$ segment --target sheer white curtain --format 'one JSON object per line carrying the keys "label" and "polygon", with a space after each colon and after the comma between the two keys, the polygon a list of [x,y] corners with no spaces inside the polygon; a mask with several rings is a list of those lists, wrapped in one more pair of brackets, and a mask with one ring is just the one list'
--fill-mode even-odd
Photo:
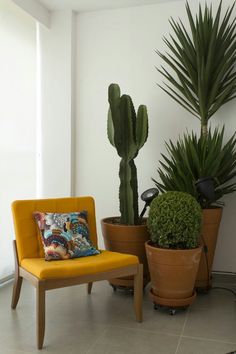
{"label": "sheer white curtain", "polygon": [[0,3],[0,161],[1,165],[0,172],[0,281],[13,273],[14,265],[12,247],[12,240],[14,237],[11,213],[11,202],[16,199],[20,199],[35,198],[36,192],[36,25],[34,20],[15,5],[8,0],[1,0]]}

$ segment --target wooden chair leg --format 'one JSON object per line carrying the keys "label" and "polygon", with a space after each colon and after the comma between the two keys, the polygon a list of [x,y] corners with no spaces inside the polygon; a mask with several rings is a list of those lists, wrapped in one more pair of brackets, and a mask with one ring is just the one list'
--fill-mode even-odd
{"label": "wooden chair leg", "polygon": [[93,282],[89,282],[87,285],[87,290],[88,294],[91,294]]}
{"label": "wooden chair leg", "polygon": [[18,302],[20,295],[21,289],[23,278],[21,277],[17,274],[15,274],[14,286],[13,287],[12,300],[11,305],[12,309],[15,309],[18,303]]}
{"label": "wooden chair leg", "polygon": [[15,277],[13,289],[11,306],[13,310],[14,309],[15,309],[18,303],[18,302],[20,295],[23,278],[19,275],[19,266],[17,250],[16,246],[16,242],[14,239],[13,243],[13,247],[15,262]]}
{"label": "wooden chair leg", "polygon": [[38,349],[42,349],[43,345],[45,329],[45,290],[44,283],[43,281],[39,281],[36,288],[36,329],[37,345]]}
{"label": "wooden chair leg", "polygon": [[143,294],[143,266],[144,265],[140,264],[138,266],[138,271],[136,275],[134,277],[134,306],[136,319],[138,322],[142,322],[142,312]]}

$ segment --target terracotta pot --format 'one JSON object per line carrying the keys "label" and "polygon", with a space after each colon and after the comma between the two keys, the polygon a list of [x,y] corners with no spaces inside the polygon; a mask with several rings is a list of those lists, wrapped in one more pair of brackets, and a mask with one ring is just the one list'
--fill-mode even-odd
{"label": "terracotta pot", "polygon": [[151,283],[152,287],[151,292],[151,296],[154,302],[161,305],[172,307],[180,307],[190,305],[194,300],[196,295],[194,290],[194,286],[197,273],[202,250],[202,247],[186,250],[178,250],[158,248],[151,245],[150,240],[145,244],[151,279]]}
{"label": "terracotta pot", "polygon": [[[204,289],[206,290],[210,288],[212,283],[211,278],[212,278],[211,274],[217,240],[220,223],[222,215],[222,208],[212,208],[210,209],[203,209],[203,224],[202,228],[203,244],[205,243],[207,246],[207,254],[204,253],[204,250],[202,253],[195,285],[196,288],[200,289]],[[207,260],[205,259],[207,255]],[[208,261],[208,266],[207,264]]]}
{"label": "terracotta pot", "polygon": [[[111,223],[114,218],[110,217],[111,218],[106,218],[101,221],[102,230],[105,246],[106,249],[111,251],[135,255],[139,257],[139,262],[143,264],[143,276],[144,286],[150,281],[150,277],[149,272],[146,255],[145,248],[145,242],[150,239],[146,224],[138,225],[123,225]],[[122,286],[133,287],[133,281],[132,277],[127,277],[123,278],[112,279],[109,283],[115,286]]]}

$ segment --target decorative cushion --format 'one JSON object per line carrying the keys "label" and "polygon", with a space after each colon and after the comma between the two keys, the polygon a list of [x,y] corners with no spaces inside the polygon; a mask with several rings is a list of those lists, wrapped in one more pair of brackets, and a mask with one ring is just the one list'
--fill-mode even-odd
{"label": "decorative cushion", "polygon": [[37,211],[33,213],[35,219],[39,227],[44,248],[45,256],[45,261],[75,258],[99,254],[100,252],[94,248],[89,238],[89,231],[87,221],[87,211],[64,213],[47,213]]}

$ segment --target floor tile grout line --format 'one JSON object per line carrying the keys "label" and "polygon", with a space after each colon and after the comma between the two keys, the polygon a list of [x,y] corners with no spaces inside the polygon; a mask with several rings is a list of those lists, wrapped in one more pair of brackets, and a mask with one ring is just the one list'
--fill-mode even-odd
{"label": "floor tile grout line", "polygon": [[137,328],[125,326],[118,325],[112,324],[111,323],[110,327],[119,328],[129,330],[137,331],[137,330],[141,332],[156,334],[164,334],[175,337],[179,337],[180,335],[181,334],[177,334],[163,331],[158,331],[150,330],[141,328]]}
{"label": "floor tile grout line", "polygon": [[175,354],[178,354],[179,347],[181,342],[181,340],[183,336],[183,335],[186,325],[189,315],[190,310],[188,307],[187,312],[183,326],[179,337],[178,343],[176,349]]}
{"label": "floor tile grout line", "polygon": [[233,342],[225,340],[219,340],[211,338],[199,337],[194,336],[182,335],[182,338],[187,338],[197,340],[202,340],[210,342],[222,343],[227,344],[231,344],[236,345],[236,342]]}
{"label": "floor tile grout line", "polygon": [[85,353],[85,354],[89,354],[94,347],[95,347],[97,343],[104,334],[109,330],[110,326],[111,325],[108,325],[97,338],[93,344],[91,344],[91,345]]}

